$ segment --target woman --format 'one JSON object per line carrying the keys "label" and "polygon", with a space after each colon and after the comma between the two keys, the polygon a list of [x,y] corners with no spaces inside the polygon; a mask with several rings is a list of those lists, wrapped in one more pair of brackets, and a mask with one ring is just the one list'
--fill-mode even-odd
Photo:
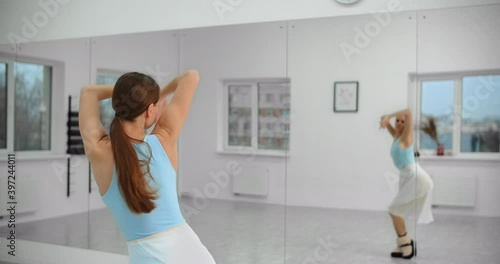
{"label": "woman", "polygon": [[[178,163],[177,140],[188,113],[199,80],[198,71],[189,71],[173,79],[161,92],[157,83],[149,76],[135,72],[126,73],[119,78],[114,86],[106,85],[96,85],[82,88],[80,98],[79,124],[86,154],[90,160],[95,178],[103,201],[112,213],[127,241],[130,263],[215,263],[214,259],[182,216],[177,198],[176,181],[176,174]],[[106,135],[105,130],[99,119],[98,101],[111,97],[115,113],[110,129],[110,136]],[[146,135],[145,130],[155,125],[150,135]],[[167,104],[167,96],[173,92],[172,100]]]}
{"label": "woman", "polygon": [[[412,114],[410,110],[406,109],[389,115],[382,116],[380,123],[380,128],[386,128],[394,138],[391,150],[391,156],[395,165],[400,171],[399,190],[389,208],[389,212],[392,219],[395,230],[398,236],[396,249],[391,252],[392,257],[410,259],[417,253],[416,244],[407,234],[405,223],[405,217],[413,213],[415,213],[419,223],[429,223],[433,221],[431,209],[431,196],[433,187],[433,183],[430,177],[415,161],[415,156],[413,146],[414,139],[413,130]],[[396,117],[395,128],[389,122],[392,117]]]}

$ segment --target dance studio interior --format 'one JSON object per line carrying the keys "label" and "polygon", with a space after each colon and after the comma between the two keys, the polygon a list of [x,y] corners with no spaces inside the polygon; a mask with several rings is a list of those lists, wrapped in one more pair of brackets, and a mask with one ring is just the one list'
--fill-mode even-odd
{"label": "dance studio interior", "polygon": [[[178,165],[176,187],[181,213],[218,264],[292,264],[351,263],[500,264],[500,33],[500,0],[433,1],[429,0],[357,0],[265,1],[243,0],[134,1],[58,0],[18,1],[0,0],[0,264],[99,263],[130,263],[126,239],[115,218],[104,203],[83,144],[79,126],[80,93],[85,86],[114,85],[123,74],[136,71],[151,76],[161,88],[189,69],[199,71],[199,82],[177,144]],[[419,222],[419,203],[410,203],[404,219],[412,250],[411,259],[390,256],[401,235],[395,231],[390,207],[402,193],[402,180],[411,184],[404,196],[420,202],[419,177],[405,178],[391,158],[393,138],[388,127],[380,127],[384,116],[391,116],[390,122],[395,128],[403,108],[408,114],[405,119],[411,139],[413,173],[425,172],[430,180],[425,196],[431,221]],[[111,98],[99,101],[99,118],[107,134],[115,115]]]}

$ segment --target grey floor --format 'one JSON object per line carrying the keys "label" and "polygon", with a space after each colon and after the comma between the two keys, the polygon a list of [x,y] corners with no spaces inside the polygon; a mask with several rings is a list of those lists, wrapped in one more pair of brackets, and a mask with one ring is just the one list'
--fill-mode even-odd
{"label": "grey floor", "polygon": [[[186,219],[215,258],[218,264],[234,264],[238,263],[261,264],[290,263],[299,264],[340,263],[424,263],[434,264],[449,263],[460,264],[487,263],[500,264],[500,218],[471,217],[444,215],[435,215],[435,222],[429,225],[418,225],[408,224],[409,233],[418,240],[418,257],[410,261],[390,259],[389,252],[394,248],[395,240],[393,229],[386,213],[378,212],[298,207],[286,207],[286,219],[284,206],[214,200],[211,200],[207,207]],[[18,239],[76,247],[123,254],[127,254],[125,240],[106,209],[83,214],[22,224],[17,225]],[[194,207],[193,200],[183,197],[181,204],[183,208]],[[6,236],[7,228],[0,228],[0,236]]]}

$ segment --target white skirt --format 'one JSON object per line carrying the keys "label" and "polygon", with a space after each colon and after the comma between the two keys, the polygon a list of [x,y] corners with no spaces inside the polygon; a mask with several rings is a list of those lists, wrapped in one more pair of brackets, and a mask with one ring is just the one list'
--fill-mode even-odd
{"label": "white skirt", "polygon": [[127,242],[130,264],[137,264],[141,263],[154,264],[162,264],[166,263],[171,264],[215,264],[213,257],[202,243],[199,238],[187,223],[185,223],[178,226],[159,233],[155,234],[139,239]]}
{"label": "white skirt", "polygon": [[428,173],[422,169],[420,165],[416,163],[413,163],[400,170],[399,190],[397,194],[389,207],[389,212],[393,215],[399,216],[403,218],[407,217],[411,215],[416,215],[418,225],[419,224],[425,224],[433,221],[433,217],[431,207],[432,197],[432,193],[434,185],[432,180]]}

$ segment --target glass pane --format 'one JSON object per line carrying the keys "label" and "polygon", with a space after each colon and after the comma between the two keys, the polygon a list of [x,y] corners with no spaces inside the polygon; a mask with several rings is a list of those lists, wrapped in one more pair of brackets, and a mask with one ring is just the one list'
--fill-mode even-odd
{"label": "glass pane", "polygon": [[[99,103],[100,119],[105,129],[107,134],[109,135],[109,130],[111,123],[113,120],[115,112],[112,107],[112,103],[111,98],[100,101]],[[102,73],[98,73],[96,84],[115,84],[118,79],[121,75],[108,74]]]}
{"label": "glass pane", "polygon": [[[482,72],[487,69],[500,69],[500,55],[498,51],[500,40],[497,27],[493,26],[499,24],[500,5],[494,5],[447,8],[419,11],[418,26],[418,70],[423,73],[437,75],[444,73],[455,80],[455,123],[454,148],[452,153],[444,158],[422,155],[420,165],[431,177],[433,182],[432,199],[432,210],[435,221],[428,225],[419,225],[417,238],[418,256],[417,263],[452,263],[456,264],[479,263],[497,263],[499,258],[498,245],[500,241],[500,212],[497,201],[500,201],[499,182],[499,161],[485,161],[498,153],[481,155],[493,141],[489,135],[481,140],[481,134],[485,135],[488,130],[495,131],[494,124],[498,124],[500,95],[498,76],[477,76],[492,74],[492,72]],[[447,97],[435,98],[433,106],[440,107],[451,104]],[[460,245],[451,245],[450,241],[460,241]],[[467,75],[464,71],[474,72],[476,76]],[[468,1],[473,5],[481,1]],[[452,96],[450,87],[447,96]]]}
{"label": "glass pane", "polygon": [[7,65],[4,63],[0,63],[0,149],[5,149],[7,146]]}
{"label": "glass pane", "polygon": [[[10,112],[8,126],[10,132],[8,142],[16,156],[16,167],[18,171],[15,183],[15,197],[17,202],[15,214],[16,226],[8,225],[9,218],[7,214],[0,212],[0,241],[15,231],[16,245],[15,257],[2,258],[8,251],[0,250],[0,263],[48,263],[55,261],[50,256],[58,255],[69,256],[75,252],[73,248],[88,249],[88,206],[87,197],[89,160],[82,155],[75,155],[47,158],[47,153],[38,150],[49,150],[57,154],[63,154],[67,151],[68,135],[68,121],[73,119],[68,118],[69,98],[71,95],[71,111],[78,111],[79,94],[80,88],[89,85],[89,48],[87,39],[62,40],[24,43],[11,58],[6,59],[8,74],[9,103],[13,103],[12,107],[14,111]],[[6,179],[7,173],[0,173],[0,188],[7,186]],[[31,152],[29,156],[34,159],[20,159],[26,151]],[[2,193],[0,209],[6,203]],[[60,261],[69,264],[72,260],[60,259]],[[45,255],[40,253],[39,248],[44,248]],[[51,129],[51,125],[56,125],[57,129]],[[5,106],[2,99],[0,108]]]}
{"label": "glass pane", "polygon": [[[454,101],[454,81],[450,80],[440,80],[436,81],[423,81],[421,98],[422,130],[420,134],[420,149],[437,149],[437,144],[443,144],[446,150],[451,150],[453,143],[453,133]],[[436,129],[432,129],[434,122]],[[428,127],[430,129],[425,129],[424,127]]]}
{"label": "glass pane", "polygon": [[[188,120],[181,133],[179,144],[179,189],[181,205],[185,218],[218,264],[285,264],[284,253],[285,176],[285,157],[262,155],[264,151],[258,149],[258,100],[259,80],[263,82],[286,80],[286,22],[275,22],[185,30],[180,47],[181,57],[180,65],[199,70],[200,76],[200,83],[190,110]],[[226,80],[233,80],[217,91],[217,84]],[[227,101],[228,105],[222,107],[217,103]],[[228,151],[222,151],[228,146]]]}
{"label": "glass pane", "polygon": [[14,147],[16,151],[31,150],[50,150],[51,99],[52,71],[51,67],[35,64],[16,62],[15,65],[15,132],[14,137],[15,145]]}
{"label": "glass pane", "polygon": [[484,75],[482,76],[471,76],[463,78],[462,113],[461,142],[461,152],[499,152],[500,124],[500,75]]}
{"label": "glass pane", "polygon": [[251,124],[252,118],[251,86],[247,85],[239,86],[235,85],[233,86],[229,86],[229,109],[228,116],[228,146],[251,146],[252,126]]}
{"label": "glass pane", "polygon": [[277,83],[275,84],[259,84],[258,96],[259,100],[259,111],[258,122],[259,126],[258,133],[258,148],[261,149],[284,150],[288,150],[289,144],[289,138],[290,124],[289,120],[290,110],[290,89],[286,83]]}
{"label": "glass pane", "polygon": [[[391,251],[395,249],[398,235],[394,230],[397,225],[399,235],[407,234],[402,241],[408,243],[416,237],[416,202],[415,190],[417,185],[422,191],[428,191],[417,184],[417,164],[413,158],[414,141],[402,148],[396,145],[391,130],[395,125],[395,117],[390,119],[391,126],[384,131],[378,129],[381,116],[398,112],[404,108],[414,109],[414,103],[407,104],[410,91],[408,76],[416,72],[416,22],[415,11],[395,16],[382,15],[376,19],[370,15],[339,16],[334,18],[307,19],[289,22],[287,71],[291,89],[291,125],[289,157],[286,162],[286,263],[400,263],[390,259]],[[335,112],[334,83],[344,81],[359,81],[359,89],[356,112]],[[391,21],[387,27],[377,24],[382,20]],[[395,155],[390,156],[393,146],[399,148]],[[384,60],[384,67],[372,66],[379,65]],[[390,214],[397,216],[391,219]]]}

